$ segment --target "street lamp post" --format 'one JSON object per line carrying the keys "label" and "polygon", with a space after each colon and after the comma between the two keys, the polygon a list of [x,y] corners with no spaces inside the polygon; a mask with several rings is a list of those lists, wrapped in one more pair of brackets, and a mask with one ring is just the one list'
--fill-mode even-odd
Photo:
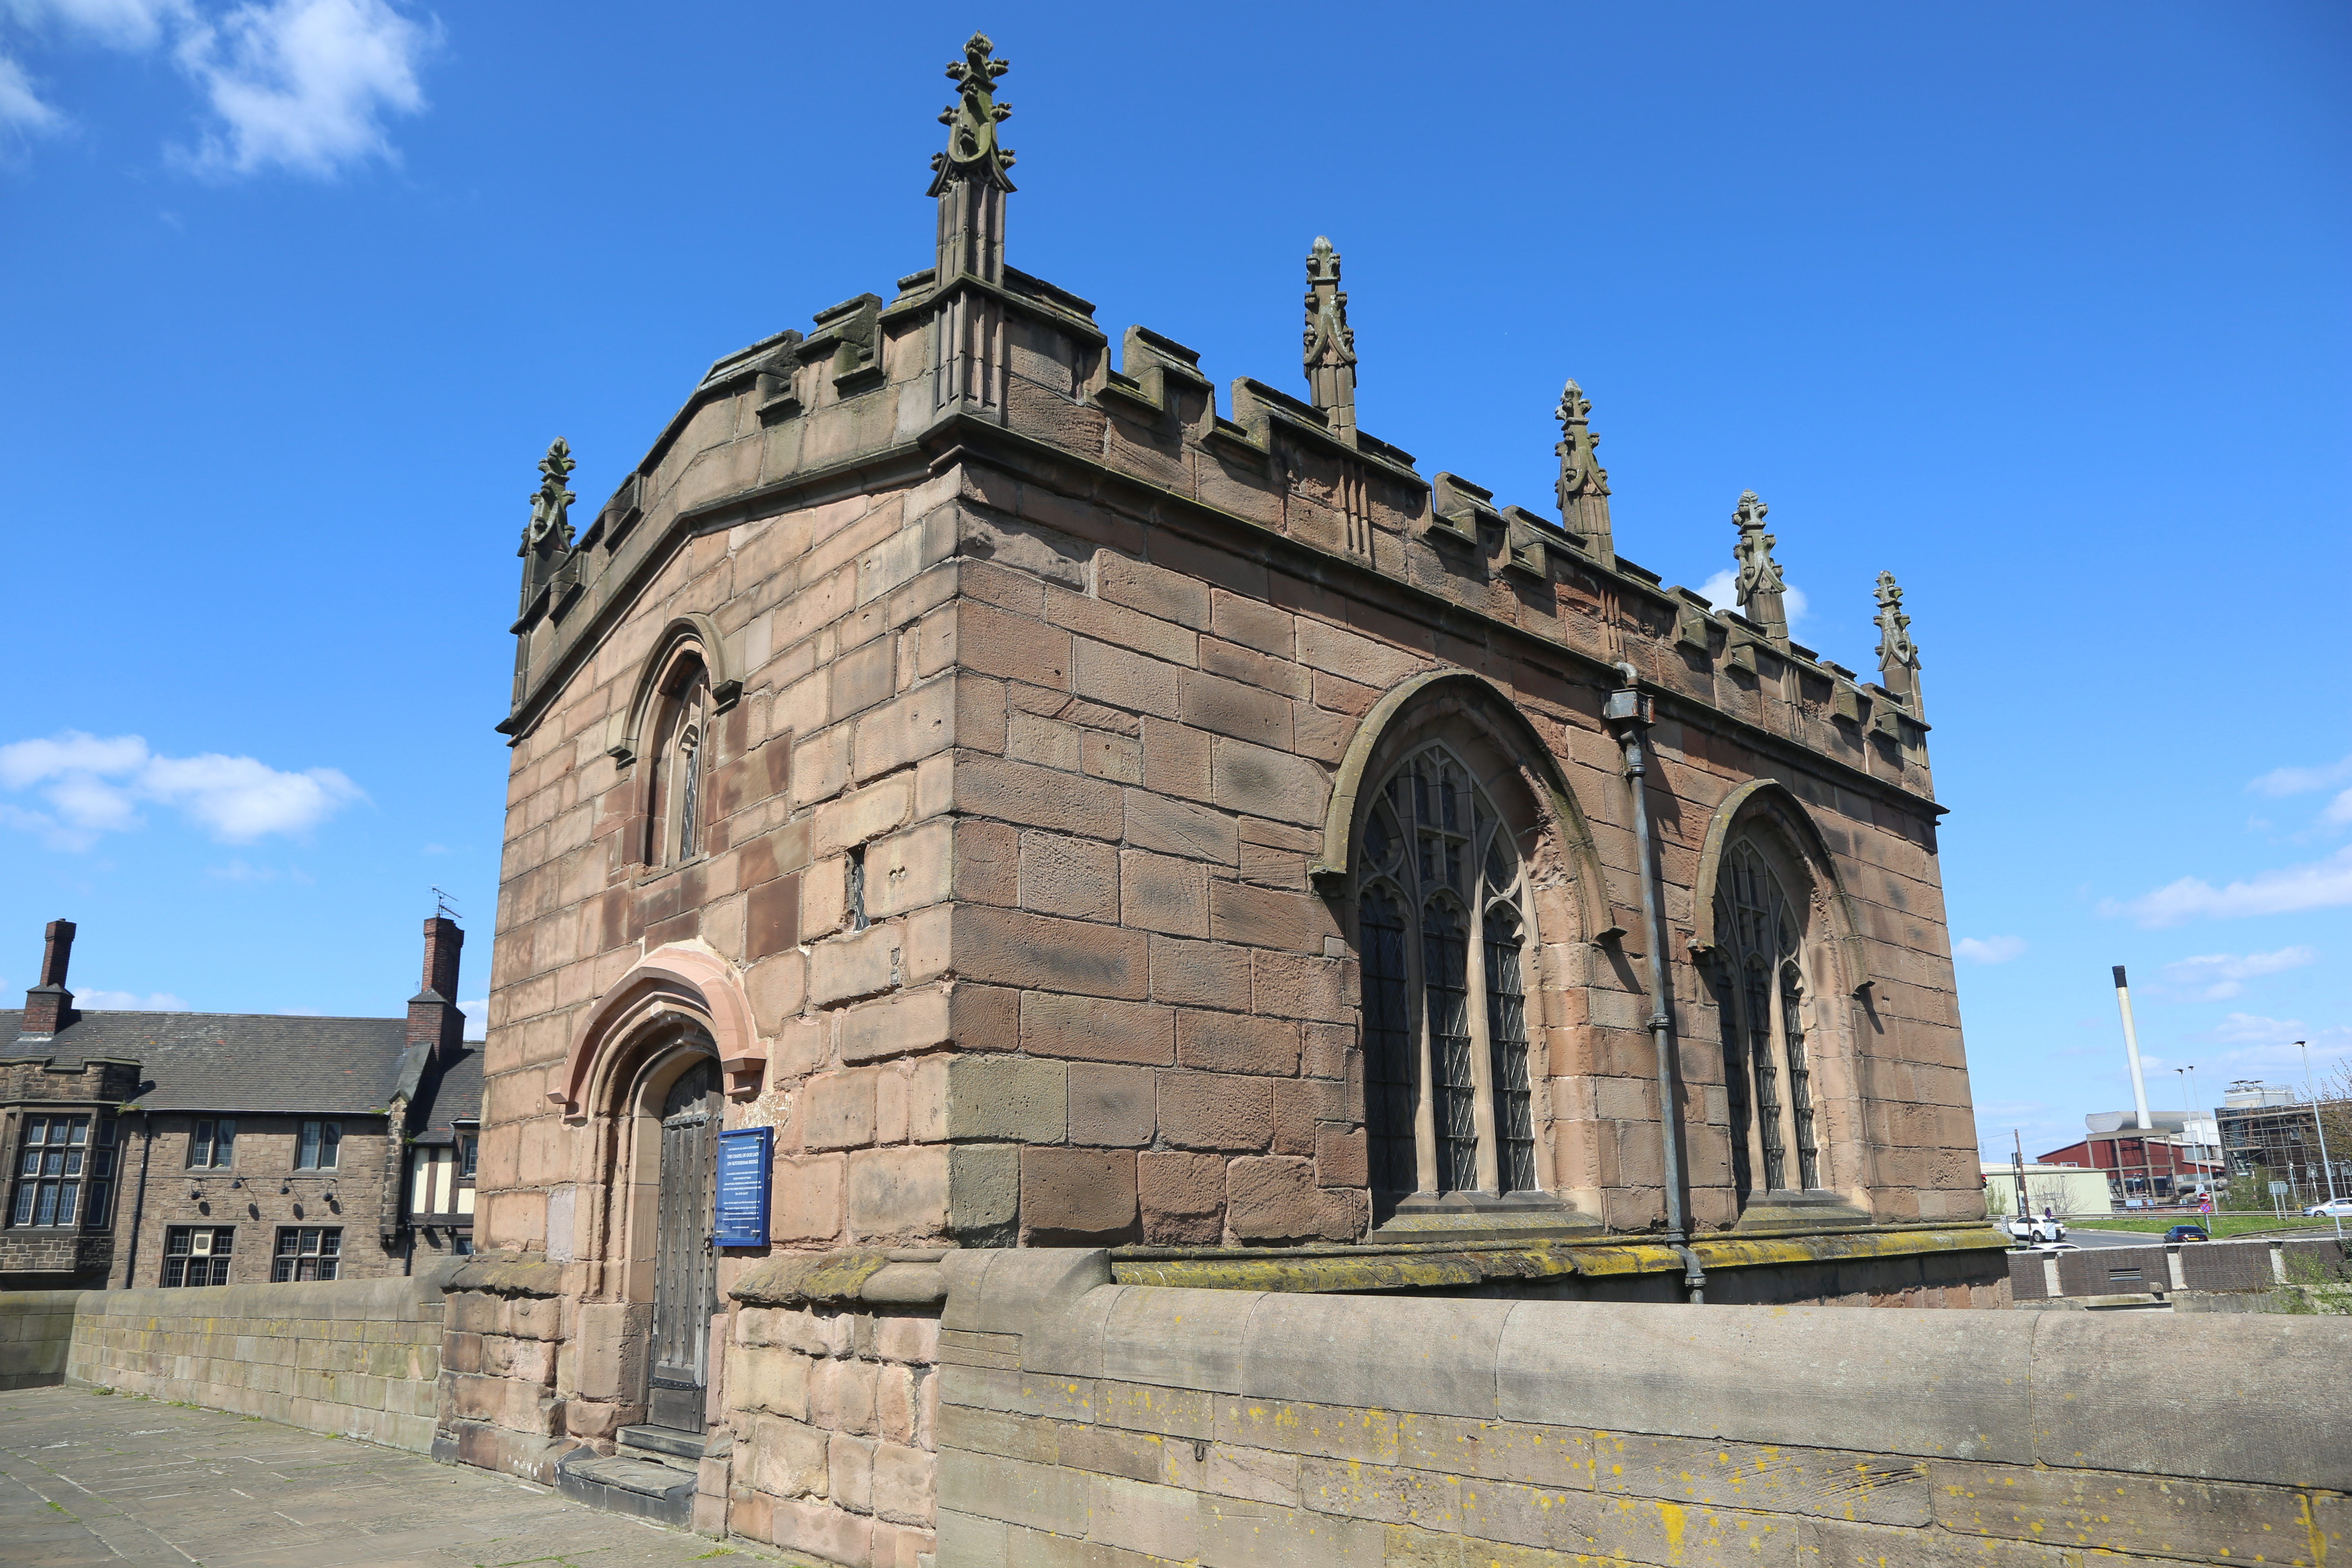
{"label": "street lamp post", "polygon": [[[2191,1157],[2196,1168],[2195,1180],[2200,1197],[2205,1197],[2204,1163],[2201,1152],[2201,1142],[2191,1142]],[[2176,1073],[2184,1077],[2184,1096],[2188,1107],[2183,1131],[2187,1135],[2195,1118],[2194,1098],[2189,1098],[2186,1075],[2189,1069],[2184,1067],[2176,1067]],[[2209,1237],[2212,1231],[2209,1222],[2207,1226]]]}
{"label": "street lamp post", "polygon": [[2339,1246],[2344,1238],[2343,1216],[2333,1210],[2337,1196],[2333,1165],[2327,1147],[2325,1130],[2325,1120],[2311,1073],[2307,1041],[2295,1041],[2303,1055],[2306,1074],[2306,1086],[2311,1098],[2315,1128],[2318,1133],[2323,1168],[2326,1175],[2331,1215]]}

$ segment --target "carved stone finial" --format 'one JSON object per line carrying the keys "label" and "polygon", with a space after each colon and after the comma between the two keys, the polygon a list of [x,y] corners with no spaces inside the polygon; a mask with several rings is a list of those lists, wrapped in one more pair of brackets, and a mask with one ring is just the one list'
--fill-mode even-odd
{"label": "carved stone finial", "polygon": [[950,127],[948,148],[932,158],[935,178],[930,194],[938,196],[949,182],[976,177],[984,178],[1004,189],[1013,189],[1003,172],[1016,162],[1013,151],[999,144],[995,126],[1012,115],[1012,105],[994,101],[994,81],[1010,68],[1008,60],[992,57],[992,40],[977,31],[965,45],[963,58],[949,62],[944,74],[960,87],[958,100],[943,110],[938,119]]}
{"label": "carved stone finial", "polygon": [[1610,490],[1606,470],[1599,465],[1595,452],[1599,438],[1590,431],[1589,419],[1591,405],[1573,378],[1566,382],[1555,416],[1561,426],[1561,440],[1554,449],[1560,461],[1557,493],[1562,524],[1572,533],[1581,536],[1588,548],[1606,562],[1613,562],[1613,542],[1608,500]]}
{"label": "carved stone finial", "polygon": [[1357,362],[1352,331],[1347,321],[1348,295],[1340,289],[1340,258],[1327,237],[1317,237],[1307,260],[1308,288],[1305,296],[1304,368],[1313,405],[1325,413],[1330,429],[1353,444],[1355,426],[1355,368]]}
{"label": "carved stone finial", "polygon": [[1916,707],[1919,696],[1917,674],[1921,662],[1916,647],[1907,632],[1911,618],[1900,607],[1904,593],[1890,572],[1882,571],[1876,581],[1875,597],[1879,608],[1875,620],[1882,637],[1877,651],[1885,689]]}
{"label": "carved stone finial", "polygon": [[1014,154],[997,141],[997,125],[1012,114],[1011,105],[995,101],[994,83],[1009,68],[1009,61],[992,57],[992,41],[977,32],[966,44],[962,59],[949,62],[945,74],[959,86],[959,96],[938,117],[950,127],[947,148],[932,158],[934,175],[929,193],[939,200],[936,282],[943,291],[959,277],[971,276],[991,284],[1003,283],[1005,195],[1015,188],[1005,173],[1014,163]]}
{"label": "carved stone finial", "polygon": [[538,465],[543,479],[531,497],[531,517],[525,530],[519,555],[570,550],[573,534],[568,521],[568,505],[578,498],[565,487],[570,473],[577,467],[565,439],[557,437]]}
{"label": "carved stone finial", "polygon": [[1764,531],[1764,521],[1769,510],[1753,490],[1742,491],[1733,517],[1740,536],[1733,550],[1738,567],[1737,592],[1741,613],[1763,626],[1774,639],[1786,641],[1789,632],[1783,599],[1785,585],[1779,566],[1770,554],[1777,537]]}

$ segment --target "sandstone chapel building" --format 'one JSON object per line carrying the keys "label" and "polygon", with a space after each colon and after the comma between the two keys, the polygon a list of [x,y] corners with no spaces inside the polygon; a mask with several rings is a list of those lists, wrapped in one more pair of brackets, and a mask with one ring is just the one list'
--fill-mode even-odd
{"label": "sandstone chapel building", "polygon": [[0,1218],[0,1290],[188,1288],[394,1276],[470,1251],[481,1083],[479,1048],[466,1043],[456,997],[462,931],[439,915],[425,923],[424,983],[402,1016],[358,1018],[78,1009],[67,983],[76,925],[60,920],[47,926],[39,979],[19,1012],[0,1011],[0,1139],[8,1181]]}
{"label": "sandstone chapel building", "polygon": [[[523,543],[508,825],[486,1050],[478,1257],[457,1279],[440,1451],[627,1503],[860,1563],[927,1550],[940,1357],[941,1260],[1004,1248],[1106,1248],[1118,1281],[1219,1288],[1936,1306],[2005,1303],[2002,1237],[1986,1228],[1942,896],[1918,662],[1892,577],[1880,577],[1881,680],[1868,682],[1790,639],[1763,501],[1730,496],[1740,607],[1717,606],[1621,555],[1582,392],[1562,395],[1556,506],[1525,509],[1361,431],[1340,254],[1319,238],[1307,258],[1303,397],[1244,376],[1221,396],[1191,348],[1139,325],[1114,345],[1082,298],[1007,262],[1010,176],[989,41],[955,62],[948,146],[934,161],[936,253],[906,277],[720,359],[583,529],[571,521],[570,448],[550,448]],[[714,1145],[766,1130],[765,1214],[713,1246]]]}

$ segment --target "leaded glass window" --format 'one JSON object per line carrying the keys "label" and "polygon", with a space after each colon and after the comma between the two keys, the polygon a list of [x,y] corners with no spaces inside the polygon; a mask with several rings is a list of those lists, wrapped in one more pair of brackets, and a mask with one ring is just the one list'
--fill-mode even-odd
{"label": "leaded glass window", "polygon": [[271,1276],[273,1282],[335,1279],[338,1274],[341,1230],[338,1227],[278,1227]]}
{"label": "leaded glass window", "polygon": [[11,1226],[57,1227],[103,1226],[109,1206],[115,1154],[115,1125],[110,1118],[99,1117],[94,1129],[90,1115],[45,1114],[26,1117],[17,1152],[16,1184],[8,1217]]}
{"label": "leaded glass window", "polygon": [[1748,1196],[1759,1173],[1766,1191],[1822,1185],[1810,1071],[1804,1039],[1807,994],[1801,920],[1778,877],[1752,842],[1741,839],[1726,851],[1714,896],[1718,952],[1712,981],[1721,1026],[1731,1126],[1732,1175],[1741,1201]]}
{"label": "leaded glass window", "polygon": [[708,811],[710,689],[707,673],[698,659],[688,658],[667,678],[657,744],[653,752],[653,773],[648,786],[648,807],[653,816],[647,859],[656,865],[684,863],[702,855],[705,844],[704,819]]}
{"label": "leaded glass window", "polygon": [[164,1288],[196,1288],[228,1284],[233,1247],[233,1227],[173,1227],[167,1229],[163,1260],[159,1283]]}
{"label": "leaded glass window", "polygon": [[1523,872],[1511,832],[1452,751],[1435,744],[1408,758],[1378,790],[1360,836],[1358,932],[1363,986],[1366,1100],[1372,1185],[1386,1194],[1538,1191],[1528,1017],[1531,940]]}

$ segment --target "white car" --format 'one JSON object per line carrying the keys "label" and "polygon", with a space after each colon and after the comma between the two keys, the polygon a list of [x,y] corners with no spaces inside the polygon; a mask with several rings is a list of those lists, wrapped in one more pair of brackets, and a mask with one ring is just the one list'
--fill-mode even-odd
{"label": "white car", "polygon": [[2001,1222],[2001,1227],[2021,1246],[2060,1242],[2065,1238],[2065,1227],[2063,1221],[2037,1216],[2007,1218]]}
{"label": "white car", "polygon": [[2352,1217],[2352,1198],[2336,1198],[2319,1203],[2305,1208],[2303,1212],[2306,1216],[2331,1216]]}

